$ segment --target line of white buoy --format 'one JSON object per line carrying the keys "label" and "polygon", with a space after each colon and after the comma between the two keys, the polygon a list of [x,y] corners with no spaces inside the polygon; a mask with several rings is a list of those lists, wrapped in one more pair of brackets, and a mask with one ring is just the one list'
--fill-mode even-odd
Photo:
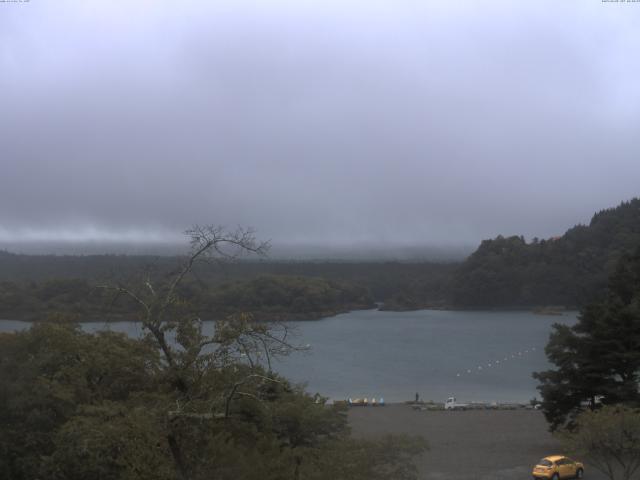
{"label": "line of white buoy", "polygon": [[509,361],[509,359],[519,359],[528,354],[536,351],[536,347],[532,347],[523,350],[506,355],[502,360],[498,359],[490,361],[486,364],[486,367],[482,365],[478,365],[475,369],[469,368],[457,373],[455,377],[460,377],[463,375],[472,374],[474,371],[477,372],[483,371],[484,368],[488,368],[497,367],[504,363]]}

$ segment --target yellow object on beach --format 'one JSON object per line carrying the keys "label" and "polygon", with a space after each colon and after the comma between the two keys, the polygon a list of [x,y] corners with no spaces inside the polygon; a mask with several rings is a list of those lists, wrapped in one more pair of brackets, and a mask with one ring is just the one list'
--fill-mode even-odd
{"label": "yellow object on beach", "polygon": [[532,474],[534,479],[541,479],[558,480],[566,478],[583,478],[584,472],[584,466],[581,462],[577,462],[567,457],[559,455],[555,455],[542,458],[533,469]]}

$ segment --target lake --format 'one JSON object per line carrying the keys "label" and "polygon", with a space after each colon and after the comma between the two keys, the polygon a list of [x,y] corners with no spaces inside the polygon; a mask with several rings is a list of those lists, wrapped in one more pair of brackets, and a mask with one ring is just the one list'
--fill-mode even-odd
{"label": "lake", "polygon": [[[525,402],[537,395],[536,382],[531,376],[532,372],[550,368],[543,351],[554,323],[574,324],[578,313],[570,312],[560,316],[544,316],[522,311],[499,312],[487,311],[451,311],[425,310],[409,312],[387,312],[364,309],[316,321],[288,322],[296,331],[296,343],[310,345],[309,351],[296,353],[275,363],[273,368],[294,382],[306,382],[308,391],[336,399],[363,397],[383,397],[387,403],[413,399],[417,391],[424,400],[444,401],[448,396],[455,396],[461,401]],[[141,325],[133,322],[89,323],[81,325],[88,331],[107,329],[124,332],[133,337],[141,335]],[[30,323],[6,320],[1,320],[0,331],[11,331],[27,328]]]}

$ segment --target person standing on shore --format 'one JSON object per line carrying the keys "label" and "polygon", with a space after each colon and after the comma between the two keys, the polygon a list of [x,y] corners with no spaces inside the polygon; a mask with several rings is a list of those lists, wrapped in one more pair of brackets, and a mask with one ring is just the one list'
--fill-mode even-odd
{"label": "person standing on shore", "polygon": [[419,394],[417,391],[415,394],[415,403],[418,403],[419,401]]}

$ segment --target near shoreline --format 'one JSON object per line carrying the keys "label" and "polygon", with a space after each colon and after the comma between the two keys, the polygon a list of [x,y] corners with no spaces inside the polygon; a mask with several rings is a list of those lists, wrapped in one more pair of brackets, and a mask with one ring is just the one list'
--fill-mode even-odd
{"label": "near shoreline", "polygon": [[[348,418],[354,436],[364,438],[370,438],[388,434],[422,435],[429,443],[431,449],[416,459],[420,480],[513,480],[531,478],[531,468],[542,457],[561,452],[560,445],[549,432],[543,414],[537,410],[479,410],[457,411],[417,411],[404,404],[390,404],[384,407],[349,408]],[[587,465],[585,477],[591,480],[605,480],[604,476]]]}

